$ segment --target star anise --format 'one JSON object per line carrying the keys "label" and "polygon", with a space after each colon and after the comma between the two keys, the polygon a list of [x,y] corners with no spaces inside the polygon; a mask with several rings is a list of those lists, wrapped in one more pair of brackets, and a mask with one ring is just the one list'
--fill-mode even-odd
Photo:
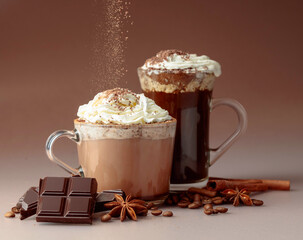
{"label": "star anise", "polygon": [[131,219],[135,221],[137,220],[137,215],[148,211],[146,207],[144,206],[146,205],[145,201],[137,199],[130,200],[132,195],[128,195],[124,200],[122,196],[115,194],[115,197],[116,201],[110,202],[105,204],[104,206],[109,209],[111,209],[111,210],[108,214],[112,216],[113,217],[119,217],[120,215],[120,220],[123,221],[125,220],[126,216]]}
{"label": "star anise", "polygon": [[245,205],[250,206],[254,204],[249,196],[249,191],[248,191],[245,189],[244,188],[240,190],[237,187],[236,190],[232,189],[227,189],[221,192],[224,195],[230,200],[228,201],[232,201],[234,206],[239,206],[240,202],[241,202]]}

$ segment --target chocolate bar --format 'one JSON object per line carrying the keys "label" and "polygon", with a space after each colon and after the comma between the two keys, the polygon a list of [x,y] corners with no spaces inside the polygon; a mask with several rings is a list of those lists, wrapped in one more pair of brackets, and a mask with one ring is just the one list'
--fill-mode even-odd
{"label": "chocolate bar", "polygon": [[95,178],[86,178],[74,177],[70,178],[58,177],[46,177],[40,180],[39,191],[39,196],[36,220],[38,222],[52,222],[75,223],[92,223],[92,216],[94,209],[97,193],[97,182]]}
{"label": "chocolate bar", "polygon": [[[32,187],[27,191],[26,191],[16,204],[16,208],[20,209],[20,215],[21,213],[20,219],[23,220],[31,216],[36,214],[39,196],[39,187]],[[95,207],[94,212],[96,213],[104,211],[108,211],[108,209],[104,207],[104,204],[115,200],[115,194],[117,194],[125,198],[125,193],[121,190],[105,190],[97,195],[95,203]]]}

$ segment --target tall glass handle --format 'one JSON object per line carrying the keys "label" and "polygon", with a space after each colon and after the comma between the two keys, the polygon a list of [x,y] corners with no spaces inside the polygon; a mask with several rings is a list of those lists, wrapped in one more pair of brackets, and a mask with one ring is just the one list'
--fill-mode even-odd
{"label": "tall glass handle", "polygon": [[55,141],[59,138],[63,137],[67,137],[77,143],[78,142],[80,141],[79,135],[77,131],[78,130],[67,131],[69,130],[58,130],[50,135],[46,142],[46,146],[45,147],[47,156],[48,156],[50,160],[66,171],[71,174],[83,176],[83,172],[80,166],[78,169],[76,169],[68,165],[64,162],[56,157],[53,152],[53,145]]}
{"label": "tall glass handle", "polygon": [[247,126],[247,115],[246,111],[242,105],[237,101],[233,99],[228,99],[222,98],[220,99],[213,99],[211,105],[211,110],[213,110],[217,107],[221,105],[225,105],[230,107],[236,112],[238,119],[238,126],[231,136],[226,139],[220,146],[214,149],[210,149],[212,154],[211,153],[210,162],[210,166],[212,166],[231,146],[246,130]]}

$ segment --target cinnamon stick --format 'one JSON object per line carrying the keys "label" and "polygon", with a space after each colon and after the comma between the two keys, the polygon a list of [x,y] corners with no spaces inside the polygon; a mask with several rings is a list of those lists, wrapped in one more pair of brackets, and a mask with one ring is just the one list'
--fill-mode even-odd
{"label": "cinnamon stick", "polygon": [[219,191],[230,188],[233,189],[238,188],[240,189],[245,188],[249,191],[256,191],[277,190],[289,190],[290,188],[290,181],[284,180],[276,180],[254,179],[230,179],[218,178],[210,177],[207,186],[208,189],[213,190]]}
{"label": "cinnamon stick", "polygon": [[289,191],[290,189],[290,181],[288,180],[270,180],[262,179],[262,182],[267,185],[269,190],[284,190]]}

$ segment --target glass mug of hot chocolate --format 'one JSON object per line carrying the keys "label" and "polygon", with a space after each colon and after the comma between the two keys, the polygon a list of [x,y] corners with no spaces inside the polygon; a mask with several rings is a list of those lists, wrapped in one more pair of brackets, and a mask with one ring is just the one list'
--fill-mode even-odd
{"label": "glass mug of hot chocolate", "polygon": [[[221,68],[218,62],[209,59],[206,55],[198,56],[195,54],[190,54],[177,50],[167,50],[159,52],[155,57],[147,59],[144,65],[138,69],[138,74],[142,90],[146,96],[152,99],[161,107],[167,110],[171,116],[177,119],[177,126],[171,180],[171,190],[185,190],[191,187],[204,187],[207,181],[209,167],[216,162],[219,158],[234,142],[246,129],[247,123],[247,118],[246,111],[240,103],[232,99],[212,99],[212,94],[215,78],[221,75]],[[215,108],[222,105],[229,106],[236,112],[239,122],[238,127],[234,133],[216,149],[211,149],[209,145],[209,122],[210,112]]]}
{"label": "glass mug of hot chocolate", "polygon": [[[87,104],[80,106],[77,114],[79,118],[74,121],[75,129],[71,131],[61,130],[53,133],[48,139],[46,145],[47,154],[50,159],[71,174],[97,178],[98,185],[98,191],[114,189],[120,189],[124,190],[126,194],[130,194],[134,197],[161,203],[168,194],[173,152],[174,141],[176,126],[176,120],[169,115],[167,111],[156,105],[154,101],[146,97],[142,94],[136,94],[126,89],[117,88],[99,93]],[[77,170],[57,158],[54,154],[52,149],[54,141],[61,137],[68,137],[77,143],[78,155],[80,166]]]}

